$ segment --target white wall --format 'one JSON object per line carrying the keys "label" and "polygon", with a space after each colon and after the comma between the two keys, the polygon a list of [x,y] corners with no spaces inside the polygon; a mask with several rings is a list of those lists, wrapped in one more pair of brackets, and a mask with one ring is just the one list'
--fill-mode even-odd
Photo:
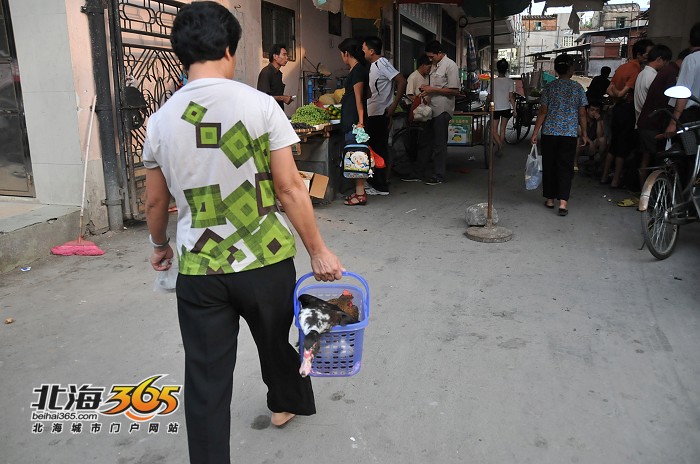
{"label": "white wall", "polygon": [[74,87],[66,8],[65,0],[10,0],[9,4],[18,58],[33,174],[35,179],[37,199],[42,203],[77,205],[80,200],[82,174],[77,111],[80,105]]}
{"label": "white wall", "polygon": [[[80,10],[83,0],[9,0],[10,10],[18,58],[29,146],[37,200],[44,204],[67,205],[80,205],[82,189],[83,165],[82,157],[86,141],[90,107],[94,92],[92,76],[87,18]],[[98,230],[107,226],[104,208],[98,205],[104,197],[104,185],[97,133],[97,123],[93,131],[91,160],[89,166],[88,217]]]}
{"label": "white wall", "polygon": [[[273,0],[271,3],[296,11],[296,61],[290,61],[282,70],[286,95],[297,95],[297,101],[285,107],[286,114],[291,115],[303,101],[302,71],[313,71],[313,67],[320,62],[334,75],[345,75],[347,71],[342,62],[337,45],[346,37],[350,37],[350,19],[343,16],[342,29],[342,37],[328,35],[328,12],[317,9],[310,0]],[[242,25],[244,34],[239,47],[244,46],[246,70],[244,82],[255,88],[259,71],[270,62],[263,57],[261,25],[261,2],[256,0],[234,0],[228,2],[230,10],[232,5],[241,5],[240,11],[244,18]],[[331,92],[335,87],[335,81],[331,80],[327,85]],[[311,61],[305,61],[304,57]]]}
{"label": "white wall", "polygon": [[696,22],[700,21],[700,2],[697,0],[674,0],[672,9],[668,7],[668,0],[651,0],[650,4],[649,21],[647,35],[656,43],[662,43],[670,47],[675,57],[681,50],[689,46],[688,42],[690,29]]}

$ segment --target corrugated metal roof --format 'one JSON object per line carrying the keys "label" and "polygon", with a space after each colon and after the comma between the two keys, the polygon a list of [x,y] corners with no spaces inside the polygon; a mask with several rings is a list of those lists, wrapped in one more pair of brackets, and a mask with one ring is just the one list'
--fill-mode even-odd
{"label": "corrugated metal roof", "polygon": [[622,4],[608,4],[604,5],[603,10],[604,13],[630,12],[635,12],[640,10],[640,6],[636,3],[626,3]]}
{"label": "corrugated metal roof", "polygon": [[532,20],[548,20],[555,19],[558,17],[555,15],[526,15],[521,17],[522,22],[523,21]]}
{"label": "corrugated metal roof", "polygon": [[581,51],[586,50],[590,48],[590,44],[584,44],[570,47],[555,49],[547,51],[531,53],[524,56],[528,57],[544,55],[559,54],[568,52],[573,51]]}

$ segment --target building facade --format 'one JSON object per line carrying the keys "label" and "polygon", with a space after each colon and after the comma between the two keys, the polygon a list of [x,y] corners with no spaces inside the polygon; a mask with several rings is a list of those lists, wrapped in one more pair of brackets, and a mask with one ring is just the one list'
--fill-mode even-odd
{"label": "building facade", "polygon": [[[48,205],[81,205],[84,166],[87,162],[86,217],[89,231],[99,233],[115,226],[112,213],[116,207],[124,219],[143,218],[143,192],[145,172],[141,162],[141,149],[149,114],[157,110],[164,101],[186,81],[186,74],[171,51],[168,38],[174,17],[185,2],[169,0],[0,0],[0,100],[0,195]],[[279,42],[286,44],[291,60],[282,70],[286,94],[298,96],[295,102],[284,109],[288,115],[307,100],[308,77],[325,70],[331,74],[324,82],[314,81],[315,94],[336,89],[346,72],[337,47],[344,37],[377,35],[384,40],[385,54],[405,75],[411,72],[427,41],[436,38],[446,44],[448,56],[466,68],[466,45],[470,29],[462,19],[465,10],[456,5],[417,4],[382,7],[378,18],[353,18],[318,8],[312,0],[217,0],[236,15],[245,33],[238,47],[235,79],[255,87],[259,71],[268,64],[266,45]],[[93,102],[99,92],[95,71],[106,73],[109,98],[97,101],[95,118],[92,114]],[[95,42],[100,42],[108,58],[107,69],[93,59]],[[98,16],[105,26],[101,37],[96,37],[89,18]],[[114,141],[104,141],[104,128],[111,125]],[[91,120],[93,128],[88,142]]]}

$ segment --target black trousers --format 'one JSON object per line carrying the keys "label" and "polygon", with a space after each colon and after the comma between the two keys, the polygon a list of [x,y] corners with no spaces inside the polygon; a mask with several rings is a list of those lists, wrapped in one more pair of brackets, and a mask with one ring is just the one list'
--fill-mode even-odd
{"label": "black trousers", "polygon": [[389,191],[389,176],[391,165],[391,157],[388,148],[389,127],[388,129],[389,120],[386,115],[378,115],[376,116],[369,116],[366,118],[365,129],[370,138],[367,143],[371,148],[385,160],[386,167],[381,169],[375,167],[373,177],[368,179],[368,183],[377,190]]}
{"label": "black trousers", "polygon": [[574,161],[577,143],[577,137],[542,135],[541,140],[542,170],[542,174],[543,196],[548,199],[553,198],[569,201],[569,199],[574,171]]}
{"label": "black trousers", "polygon": [[315,414],[315,405],[310,378],[301,378],[298,371],[300,366],[299,353],[288,343],[289,329],[293,319],[293,292],[296,274],[292,258],[273,265],[233,274],[198,276],[179,275],[176,288],[179,320],[185,353],[185,371],[184,402],[190,459],[193,464],[230,463],[230,410],[240,317],[245,318],[258,349],[263,380],[268,387],[267,406],[272,412],[289,412],[301,415]]}

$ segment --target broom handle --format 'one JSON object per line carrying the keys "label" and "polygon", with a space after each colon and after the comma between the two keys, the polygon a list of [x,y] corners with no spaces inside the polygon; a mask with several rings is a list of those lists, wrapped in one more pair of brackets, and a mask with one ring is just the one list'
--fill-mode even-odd
{"label": "broom handle", "polygon": [[82,231],[86,189],[87,173],[91,136],[93,124],[97,97],[96,94],[93,98],[91,109],[86,147],[84,166],[83,181],[82,195],[81,202],[79,232],[79,240],[82,239],[83,235]]}

